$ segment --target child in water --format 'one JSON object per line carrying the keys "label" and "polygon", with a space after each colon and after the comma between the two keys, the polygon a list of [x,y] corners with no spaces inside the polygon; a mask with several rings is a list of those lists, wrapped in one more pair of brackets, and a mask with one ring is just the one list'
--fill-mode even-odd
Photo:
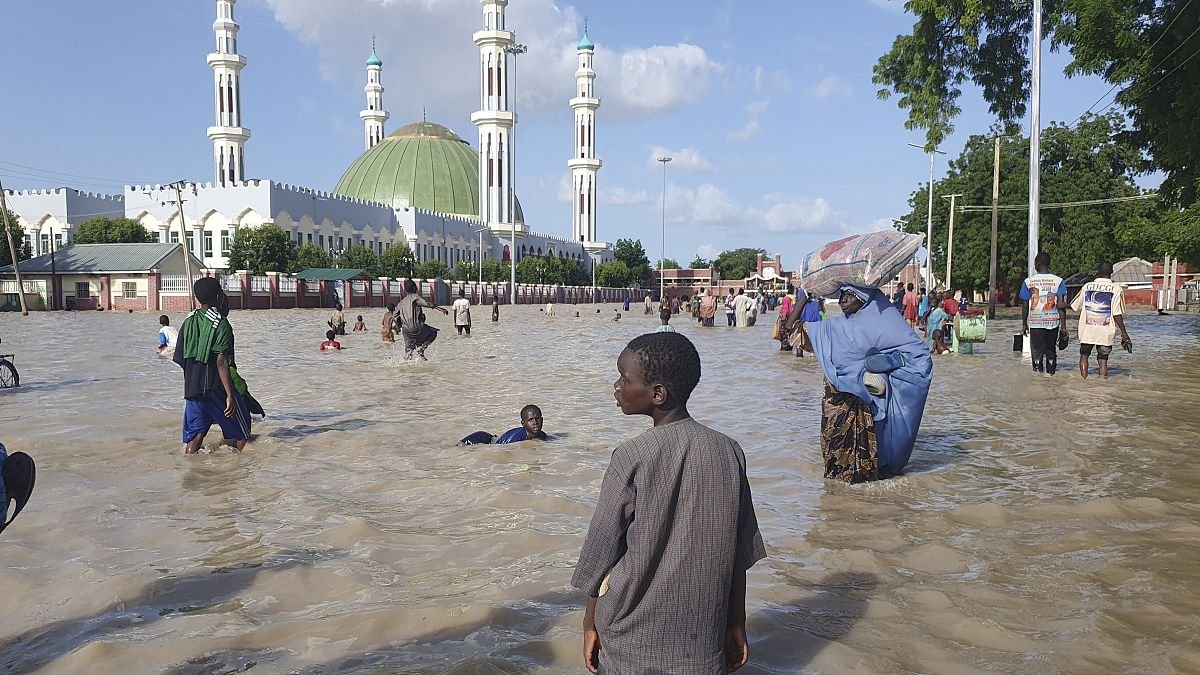
{"label": "child in water", "polygon": [[340,343],[335,338],[336,336],[333,330],[328,330],[326,333],[326,341],[322,342],[319,349],[324,352],[327,351],[339,351],[341,347]]}
{"label": "child in water", "polygon": [[933,333],[933,346],[931,352],[936,355],[938,355],[951,352],[950,348],[945,345],[944,340],[944,332],[940,329],[935,329]]}
{"label": "child in water", "polygon": [[676,332],[675,328],[669,324],[670,319],[672,314],[670,309],[661,309],[659,315],[661,324],[655,332],[661,333],[670,332]]}
{"label": "child in water", "polygon": [[621,312],[618,310],[614,309],[615,315],[611,321],[614,322],[618,322],[621,320],[622,316]]}
{"label": "child in water", "polygon": [[170,325],[170,321],[168,315],[160,315],[160,329],[158,334],[159,342],[157,352],[160,356],[169,353],[173,354],[178,336],[178,331]]}
{"label": "child in water", "polygon": [[366,330],[365,324],[362,315],[358,315],[357,320],[352,329],[352,332],[365,332]]}
{"label": "child in water", "polygon": [[740,669],[748,660],[745,602],[747,570],[766,555],[747,482],[745,455],[736,441],[692,419],[686,405],[701,376],[701,360],[692,342],[679,333],[649,333],[633,339],[617,359],[618,377],[613,385],[615,401],[625,415],[650,416],[653,426],[615,448],[602,483],[597,505],[571,583],[588,595],[583,624],[585,666],[593,673],[687,673],[691,675],[720,675]]}
{"label": "child in water", "polygon": [[522,442],[528,440],[547,440],[548,436],[542,431],[543,421],[542,412],[538,406],[530,404],[520,410],[521,426],[509,430],[497,438],[488,432],[480,431],[475,432],[462,439],[457,445],[464,446],[483,444],[506,444]]}

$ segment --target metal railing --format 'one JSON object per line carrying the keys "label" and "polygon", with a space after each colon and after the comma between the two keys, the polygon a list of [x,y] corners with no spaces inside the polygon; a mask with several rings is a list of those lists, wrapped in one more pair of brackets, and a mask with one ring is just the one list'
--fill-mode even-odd
{"label": "metal railing", "polygon": [[287,276],[281,275],[279,278],[279,290],[280,294],[291,294],[296,292],[297,288],[297,279],[293,276]]}
{"label": "metal railing", "polygon": [[241,292],[240,276],[236,274],[231,275],[225,275],[222,279],[223,288],[227,292]]}
{"label": "metal railing", "polygon": [[164,292],[180,292],[185,293],[190,292],[187,275],[181,274],[161,274],[160,279],[159,291]]}
{"label": "metal railing", "polygon": [[270,292],[270,281],[269,276],[263,275],[253,275],[250,280],[251,292]]}

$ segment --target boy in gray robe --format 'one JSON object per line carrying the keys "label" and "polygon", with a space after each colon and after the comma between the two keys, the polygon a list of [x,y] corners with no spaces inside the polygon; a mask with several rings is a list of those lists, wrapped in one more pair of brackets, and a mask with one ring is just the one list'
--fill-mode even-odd
{"label": "boy in gray robe", "polygon": [[680,333],[650,333],[632,340],[618,359],[614,396],[624,415],[650,415],[654,427],[616,447],[604,478],[598,502],[571,584],[589,594],[584,621],[584,656],[589,672],[610,675],[653,673],[664,675],[719,675],[739,669],[749,659],[745,625],[746,570],[765,556],[746,476],[745,456],[735,441],[691,419],[686,402],[700,378],[700,358],[693,344]]}

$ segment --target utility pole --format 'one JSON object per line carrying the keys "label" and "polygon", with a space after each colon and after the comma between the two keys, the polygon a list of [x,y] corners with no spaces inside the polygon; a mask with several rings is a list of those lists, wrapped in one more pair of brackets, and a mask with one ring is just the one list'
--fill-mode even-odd
{"label": "utility pole", "polygon": [[999,176],[1000,164],[1000,143],[1002,136],[998,134],[994,138],[994,160],[991,223],[990,258],[989,276],[988,319],[995,319],[996,315],[997,269],[998,265],[997,254],[998,230],[998,207],[1000,180]]}
{"label": "utility pole", "polygon": [[666,199],[666,174],[667,164],[674,159],[666,155],[662,157],[658,157],[656,161],[660,162],[663,167],[663,186],[662,209],[662,245],[660,257],[660,291],[659,302],[661,303],[665,296],[665,276],[664,272],[666,229],[665,213]]}
{"label": "utility pole", "polygon": [[947,290],[952,290],[951,272],[952,266],[953,245],[956,198],[963,196],[962,192],[949,195],[943,195],[943,198],[950,198],[951,202],[948,235],[946,270],[946,280]]}
{"label": "utility pole", "polygon": [[190,262],[191,258],[191,244],[186,226],[183,207],[184,201],[181,194],[183,187],[191,185],[194,193],[195,186],[181,180],[167,186],[175,190],[176,199],[174,203],[177,208],[177,213],[180,225],[181,241],[184,251],[184,265],[189,295],[192,299],[192,309],[195,305],[193,279]]}
{"label": "utility pole", "polygon": [[1036,273],[1034,260],[1039,251],[1040,205],[1040,125],[1042,14],[1042,0],[1033,0],[1033,14],[1031,48],[1031,104],[1029,190],[1028,231],[1028,246],[1027,275],[1032,276]]}
{"label": "utility pole", "polygon": [[909,146],[926,151],[929,155],[930,166],[929,173],[927,215],[927,236],[925,240],[925,246],[927,251],[926,266],[926,282],[929,288],[935,287],[932,271],[932,219],[934,176],[934,162],[937,154],[947,154],[936,149],[909,143]]}
{"label": "utility pole", "polygon": [[0,214],[2,214],[4,228],[18,286],[18,293],[22,314],[24,316],[28,316],[28,309],[25,297],[25,292],[19,266],[18,254],[13,241],[10,218],[6,203],[5,194],[1,181],[0,184]]}
{"label": "utility pole", "polygon": [[58,296],[56,266],[55,253],[56,255],[56,244],[55,235],[51,226],[50,230],[51,264],[51,273],[50,292],[51,298],[50,302],[51,306],[51,310],[58,310],[57,303]]}

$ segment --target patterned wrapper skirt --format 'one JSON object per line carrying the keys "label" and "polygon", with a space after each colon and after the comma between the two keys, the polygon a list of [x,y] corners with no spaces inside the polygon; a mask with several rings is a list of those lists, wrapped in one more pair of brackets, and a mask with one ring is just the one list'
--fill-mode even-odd
{"label": "patterned wrapper skirt", "polygon": [[854,395],[839,391],[826,380],[822,405],[822,421],[821,425],[822,453],[825,466],[824,476],[853,484],[879,479],[878,449],[872,414],[869,407]]}

